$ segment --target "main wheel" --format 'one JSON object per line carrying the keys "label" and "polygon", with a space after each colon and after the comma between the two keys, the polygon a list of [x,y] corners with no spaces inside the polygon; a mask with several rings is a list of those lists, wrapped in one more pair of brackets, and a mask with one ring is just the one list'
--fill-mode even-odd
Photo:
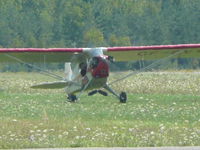
{"label": "main wheel", "polygon": [[68,101],[71,102],[75,102],[77,99],[76,95],[72,94],[68,94]]}
{"label": "main wheel", "polygon": [[120,102],[122,103],[126,103],[127,99],[127,96],[125,92],[121,92],[120,95]]}

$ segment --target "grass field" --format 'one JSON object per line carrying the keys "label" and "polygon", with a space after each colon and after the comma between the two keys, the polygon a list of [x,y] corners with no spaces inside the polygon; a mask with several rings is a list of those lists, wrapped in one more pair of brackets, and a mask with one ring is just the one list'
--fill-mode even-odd
{"label": "grass field", "polygon": [[[103,146],[110,147],[167,146],[185,146],[200,145],[200,73],[196,72],[146,72],[148,73],[139,74],[113,85],[113,88],[117,91],[128,91],[128,102],[125,104],[120,104],[118,100],[112,96],[104,97],[98,94],[90,97],[86,96],[87,93],[83,94],[79,102],[75,103],[67,103],[65,93],[61,90],[35,90],[29,88],[31,84],[52,80],[35,73],[0,73],[0,149],[5,148],[19,148],[56,147],[99,147]],[[112,75],[110,81],[121,76],[118,72],[118,75]]]}

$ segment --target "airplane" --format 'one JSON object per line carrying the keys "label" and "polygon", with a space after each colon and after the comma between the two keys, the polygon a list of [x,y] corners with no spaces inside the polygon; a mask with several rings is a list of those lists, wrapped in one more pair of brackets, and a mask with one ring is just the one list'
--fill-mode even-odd
{"label": "airplane", "polygon": [[[113,83],[126,78],[134,74],[132,73],[122,78],[110,83],[108,82],[108,78],[110,73],[110,69],[109,64],[115,61],[122,61],[145,60],[153,60],[157,59],[158,63],[163,60],[167,58],[192,58],[200,56],[200,44],[179,44],[177,45],[163,45],[141,46],[117,47],[107,47],[85,48],[0,48],[0,62],[11,62],[15,63],[17,62],[22,63],[35,68],[59,80],[60,81],[54,82],[50,82],[33,85],[32,88],[51,89],[64,88],[66,93],[68,97],[68,102],[76,102],[79,98],[82,93],[86,91],[89,91],[88,95],[90,96],[99,93],[107,97],[107,92],[112,93],[122,103],[127,103],[127,96],[126,92],[117,93],[109,86]],[[65,78],[62,77],[41,69],[31,64],[31,63],[35,62],[45,63],[52,62],[60,62],[65,63]],[[147,69],[153,65],[151,65],[145,68]],[[108,92],[103,91],[102,89],[106,90]]]}

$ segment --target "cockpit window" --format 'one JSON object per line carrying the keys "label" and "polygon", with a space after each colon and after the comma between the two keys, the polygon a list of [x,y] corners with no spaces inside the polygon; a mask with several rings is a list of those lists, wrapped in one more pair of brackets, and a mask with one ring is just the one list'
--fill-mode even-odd
{"label": "cockpit window", "polygon": [[97,67],[99,63],[99,59],[97,57],[93,57],[91,61],[91,65],[90,63],[91,68],[93,68]]}
{"label": "cockpit window", "polygon": [[85,63],[80,63],[79,66],[80,70],[80,74],[83,76],[85,76],[87,71],[87,64]]}

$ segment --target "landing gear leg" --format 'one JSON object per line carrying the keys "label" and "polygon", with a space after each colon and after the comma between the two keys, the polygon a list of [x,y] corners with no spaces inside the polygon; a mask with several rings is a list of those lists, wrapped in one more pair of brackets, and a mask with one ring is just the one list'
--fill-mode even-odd
{"label": "landing gear leg", "polygon": [[127,99],[127,96],[125,92],[121,92],[119,96],[112,88],[111,88],[106,84],[104,87],[104,88],[117,97],[120,101],[120,103],[126,103]]}
{"label": "landing gear leg", "polygon": [[76,102],[77,100],[77,99],[76,95],[72,94],[68,94],[68,102]]}

